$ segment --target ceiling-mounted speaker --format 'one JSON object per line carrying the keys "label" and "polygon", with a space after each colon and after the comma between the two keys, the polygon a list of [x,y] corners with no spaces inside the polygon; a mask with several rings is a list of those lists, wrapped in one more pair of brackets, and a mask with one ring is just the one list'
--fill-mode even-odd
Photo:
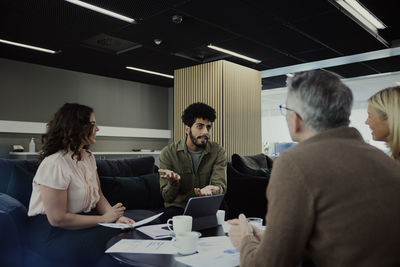
{"label": "ceiling-mounted speaker", "polygon": [[172,19],[173,23],[178,24],[180,24],[183,20],[182,16],[180,15],[175,15],[171,17],[173,18]]}

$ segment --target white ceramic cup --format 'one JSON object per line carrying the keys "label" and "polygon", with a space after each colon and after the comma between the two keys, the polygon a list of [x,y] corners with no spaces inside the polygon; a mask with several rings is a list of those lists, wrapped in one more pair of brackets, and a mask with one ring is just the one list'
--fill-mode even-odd
{"label": "white ceramic cup", "polygon": [[250,222],[248,223],[250,223],[255,226],[259,228],[259,229],[263,229],[262,228],[263,219],[261,218],[254,217],[250,217],[246,219]]}
{"label": "white ceramic cup", "polygon": [[218,225],[222,225],[224,223],[225,219],[225,210],[218,210],[216,214],[217,220]]}
{"label": "white ceramic cup", "polygon": [[[167,221],[168,227],[169,230],[173,232],[176,235],[180,233],[189,232],[191,232],[192,228],[192,218],[191,216],[183,215],[177,215],[179,216],[174,216]],[[171,224],[171,220],[172,222],[173,229],[170,228]]]}
{"label": "white ceramic cup", "polygon": [[198,232],[184,232],[182,233],[178,233],[172,241],[174,245],[178,248],[178,253],[182,255],[189,255],[197,252],[197,245],[199,237],[199,236]]}

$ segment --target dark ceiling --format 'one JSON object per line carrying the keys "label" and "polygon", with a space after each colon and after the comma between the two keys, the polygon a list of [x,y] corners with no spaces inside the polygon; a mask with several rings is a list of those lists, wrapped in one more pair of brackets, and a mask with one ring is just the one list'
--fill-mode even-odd
{"label": "dark ceiling", "polygon": [[[16,47],[0,43],[0,57],[105,76],[169,87],[174,85],[172,79],[146,74],[125,69],[125,66],[132,66],[173,75],[173,70],[220,59],[228,60],[258,70],[265,70],[297,64],[388,48],[346,16],[327,0],[283,0],[277,1],[255,0],[142,0],[85,0],[87,2],[136,19],[138,23],[132,24],[83,8],[61,0],[0,0],[0,39],[4,39],[62,51],[54,55]],[[389,42],[400,38],[400,26],[396,1],[361,0],[360,2],[380,18],[389,27],[379,33]],[[400,70],[400,56],[390,58],[351,64],[329,68],[346,78]],[[209,43],[261,60],[259,64],[252,63],[206,48]],[[280,87],[284,85],[285,76],[263,78],[263,89]],[[176,24],[171,20],[174,15],[182,16],[182,23]],[[154,39],[162,39],[161,45],[155,44]],[[133,48],[124,52],[124,48]]]}

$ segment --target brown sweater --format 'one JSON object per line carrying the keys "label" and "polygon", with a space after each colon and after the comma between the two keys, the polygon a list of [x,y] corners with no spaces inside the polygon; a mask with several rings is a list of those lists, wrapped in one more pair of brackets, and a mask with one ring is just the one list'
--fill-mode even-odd
{"label": "brown sweater", "polygon": [[326,131],[300,143],[282,154],[275,162],[267,191],[268,204],[267,228],[261,241],[249,236],[243,239],[241,251],[241,266],[269,266],[273,267],[292,266],[305,259],[311,260],[317,267],[357,267],[400,266],[400,165],[379,150],[365,143],[356,128],[340,127]]}

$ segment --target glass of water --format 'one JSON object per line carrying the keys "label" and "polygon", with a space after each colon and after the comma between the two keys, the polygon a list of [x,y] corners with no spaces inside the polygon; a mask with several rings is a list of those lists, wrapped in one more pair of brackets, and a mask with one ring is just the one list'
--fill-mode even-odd
{"label": "glass of water", "polygon": [[261,218],[254,217],[250,217],[246,219],[250,222],[248,223],[250,223],[254,226],[259,227],[257,228],[262,229],[263,221],[263,219]]}

